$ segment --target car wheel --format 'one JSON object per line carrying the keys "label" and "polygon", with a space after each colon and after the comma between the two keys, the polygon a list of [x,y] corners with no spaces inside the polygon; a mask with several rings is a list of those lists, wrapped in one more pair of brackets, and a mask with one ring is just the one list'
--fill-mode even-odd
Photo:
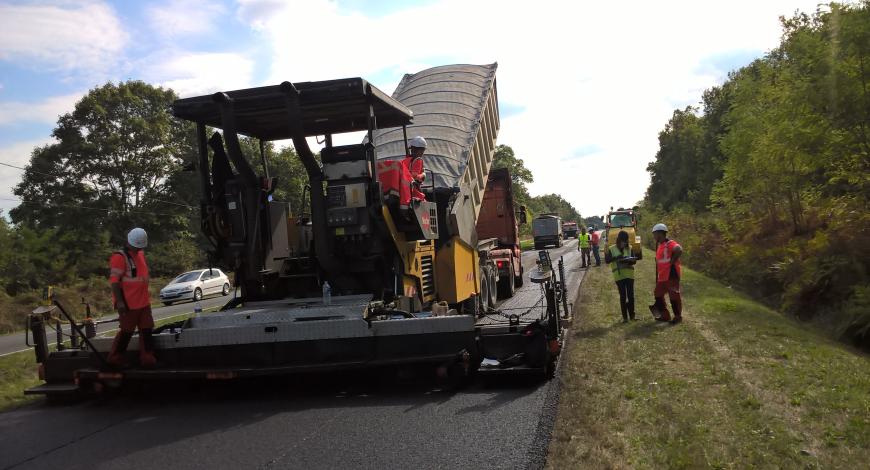
{"label": "car wheel", "polygon": [[174,303],[172,302],[162,302],[164,306],[170,306]]}
{"label": "car wheel", "polygon": [[225,296],[229,295],[230,291],[230,285],[227,283],[226,282],[223,286],[222,293],[223,296]]}
{"label": "car wheel", "polygon": [[194,301],[198,301],[202,300],[202,291],[200,288],[196,288],[194,291],[193,298]]}

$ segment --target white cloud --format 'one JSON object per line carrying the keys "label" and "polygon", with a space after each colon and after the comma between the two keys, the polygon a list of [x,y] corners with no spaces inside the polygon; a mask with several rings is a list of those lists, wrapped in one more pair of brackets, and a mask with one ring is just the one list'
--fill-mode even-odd
{"label": "white cloud", "polygon": [[50,97],[38,102],[33,103],[23,102],[0,102],[0,126],[11,124],[24,123],[43,123],[48,124],[55,123],[60,115],[73,111],[76,102],[83,97],[84,93],[75,93],[73,94]]}
{"label": "white cloud", "polygon": [[[781,33],[778,17],[798,10],[815,11],[817,0],[735,1],[728,2],[685,0],[666,2],[630,1],[616,3],[571,1],[530,3],[524,2],[445,0],[375,18],[341,10],[334,1],[322,0],[283,2],[272,0],[239,0],[238,16],[267,38],[273,55],[268,82],[316,80],[348,76],[383,76],[385,71],[416,72],[426,67],[448,63],[498,63],[499,101],[522,107],[523,111],[503,118],[498,142],[511,145],[535,175],[532,193],[557,192],[576,205],[584,215],[602,214],[610,205],[629,205],[641,199],[650,179],[645,169],[657,151],[657,135],[675,108],[699,102],[703,90],[722,81],[724,71],[699,66],[711,57],[742,51],[765,51],[777,46]],[[389,92],[395,86],[398,74],[377,85]],[[572,158],[581,149],[593,146],[599,151],[580,158]],[[297,47],[315,40],[318,47]]]}
{"label": "white cloud", "polygon": [[252,85],[253,62],[240,54],[228,53],[202,53],[179,52],[163,54],[147,59],[144,68],[144,80],[174,89],[181,97],[193,96],[210,93],[221,90],[228,90],[248,87]]}
{"label": "white cloud", "polygon": [[89,73],[103,72],[116,62],[127,41],[127,34],[110,7],[100,2],[86,2],[76,4],[70,3],[29,5],[25,4],[0,4],[0,60],[20,61],[35,67],[67,71],[77,70]]}
{"label": "white cloud", "polygon": [[225,7],[221,4],[204,0],[170,0],[159,5],[152,5],[146,11],[146,15],[151,28],[167,39],[183,36],[203,34],[213,31],[215,22],[221,14],[227,13]]}

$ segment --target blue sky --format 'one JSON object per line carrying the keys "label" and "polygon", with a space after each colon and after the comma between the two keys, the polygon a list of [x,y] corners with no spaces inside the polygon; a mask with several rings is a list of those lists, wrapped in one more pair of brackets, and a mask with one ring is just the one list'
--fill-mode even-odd
{"label": "blue sky", "polygon": [[[59,114],[71,111],[77,99],[90,89],[108,81],[139,79],[172,88],[182,96],[281,82],[363,76],[390,93],[404,74],[448,63],[499,63],[498,80],[502,126],[498,142],[511,145],[535,175],[531,193],[557,192],[577,206],[584,215],[600,214],[610,205],[629,205],[642,198],[649,180],[645,168],[656,152],[656,137],[674,108],[697,103],[704,89],[721,82],[730,70],[745,64],[777,45],[780,34],[778,16],[815,9],[815,0],[731,1],[674,0],[669,2],[627,1],[615,5],[588,1],[511,2],[496,0],[336,0],[164,0],[137,2],[88,0],[27,2],[0,0],[0,162],[17,165],[26,164],[33,146],[46,144]],[[0,166],[0,210],[12,207],[17,203],[1,199],[9,197],[22,172]],[[625,177],[625,191],[615,196],[606,182],[589,175],[602,174],[615,165]]]}

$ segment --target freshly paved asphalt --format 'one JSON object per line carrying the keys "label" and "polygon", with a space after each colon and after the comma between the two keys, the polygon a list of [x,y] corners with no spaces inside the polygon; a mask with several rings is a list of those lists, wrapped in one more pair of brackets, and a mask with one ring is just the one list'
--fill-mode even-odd
{"label": "freshly paved asphalt", "polygon": [[[0,469],[84,468],[133,469],[158,468],[233,468],[413,468],[541,468],[544,464],[559,395],[559,380],[539,381],[509,377],[478,381],[459,391],[444,390],[431,380],[380,378],[359,374],[326,375],[199,385],[180,385],[173,389],[154,386],[105,399],[60,407],[39,403],[0,414]],[[579,267],[575,240],[550,252],[553,259],[564,256],[570,289],[575,294],[584,273]],[[535,251],[522,256],[527,274],[534,265]],[[539,288],[527,282],[522,290]]]}

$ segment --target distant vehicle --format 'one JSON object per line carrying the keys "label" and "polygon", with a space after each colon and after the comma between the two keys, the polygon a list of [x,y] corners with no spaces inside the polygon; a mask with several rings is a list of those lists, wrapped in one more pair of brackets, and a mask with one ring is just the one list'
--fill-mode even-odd
{"label": "distant vehicle", "polygon": [[615,243],[617,235],[619,231],[627,231],[632,255],[642,260],[641,237],[637,230],[637,212],[636,208],[625,209],[621,207],[615,211],[611,206],[611,211],[606,215],[605,232],[605,242],[604,246],[606,251],[611,243]]}
{"label": "distant vehicle", "polygon": [[185,300],[200,301],[205,295],[218,294],[225,296],[230,294],[231,288],[229,279],[220,269],[201,269],[184,273],[178,276],[160,291],[159,296],[162,303],[167,306],[179,301]]}
{"label": "distant vehicle", "polygon": [[577,222],[564,222],[562,225],[563,239],[571,238],[577,238],[579,230]]}
{"label": "distant vehicle", "polygon": [[544,214],[535,218],[532,222],[532,229],[535,249],[539,250],[547,246],[552,245],[556,247],[561,247],[563,242],[562,226],[561,219],[557,214]]}

